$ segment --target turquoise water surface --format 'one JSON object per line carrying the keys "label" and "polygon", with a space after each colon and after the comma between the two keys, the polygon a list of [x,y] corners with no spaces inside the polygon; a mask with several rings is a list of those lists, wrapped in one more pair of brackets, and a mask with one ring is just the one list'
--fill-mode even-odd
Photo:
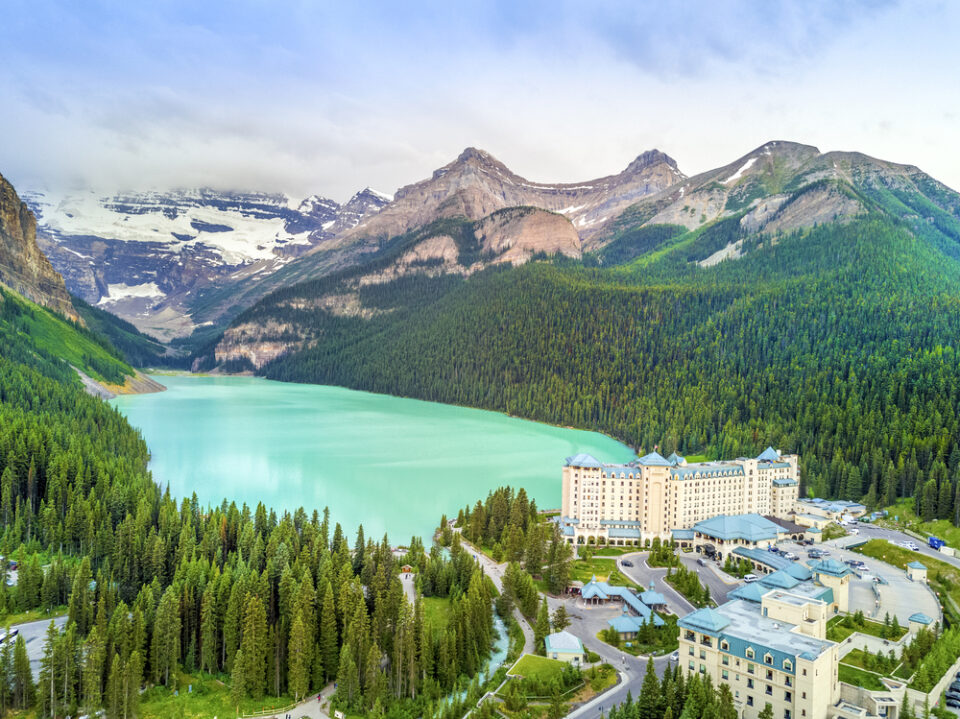
{"label": "turquoise water surface", "polygon": [[361,522],[368,536],[378,538],[388,531],[393,544],[406,543],[413,534],[428,537],[444,512],[455,516],[460,507],[486,497],[488,491],[502,485],[523,486],[541,508],[559,508],[561,468],[565,456],[586,451],[606,461],[629,461],[634,455],[627,447],[601,434],[555,427],[508,417],[497,413],[324,386],[281,383],[246,377],[156,376],[169,390],[160,393],[117,397],[112,403],[142,432],[152,454],[150,466],[154,479],[177,497],[188,497],[195,491],[202,504],[219,504],[223,498],[255,507],[258,501],[279,511],[304,507],[308,513],[329,505],[332,521],[339,521],[351,537]]}

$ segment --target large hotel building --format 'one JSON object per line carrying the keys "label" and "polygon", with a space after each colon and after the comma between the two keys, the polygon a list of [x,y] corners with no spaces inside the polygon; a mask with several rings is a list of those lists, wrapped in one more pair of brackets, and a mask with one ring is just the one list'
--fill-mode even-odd
{"label": "large hotel building", "polygon": [[771,447],[755,458],[739,458],[734,460],[690,463],[674,453],[667,459],[654,452],[627,464],[604,464],[586,453],[567,458],[562,475],[562,526],[569,543],[583,543],[602,540],[611,544],[631,544],[635,541],[655,538],[669,539],[673,530],[691,528],[697,523],[719,515],[755,514],[791,519],[798,496],[799,471],[797,455],[782,455]]}

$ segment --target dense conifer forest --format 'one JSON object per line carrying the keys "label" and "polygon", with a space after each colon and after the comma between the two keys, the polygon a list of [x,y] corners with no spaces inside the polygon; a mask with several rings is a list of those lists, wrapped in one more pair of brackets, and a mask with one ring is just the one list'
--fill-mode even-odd
{"label": "dense conifer forest", "polygon": [[[31,675],[24,639],[6,640],[0,647],[0,712],[33,708],[43,717],[105,710],[108,717],[136,717],[143,685],[183,689],[184,672],[206,672],[226,680],[237,705],[268,695],[301,699],[334,680],[340,685],[336,700],[341,709],[380,716],[438,716],[457,707],[439,700],[480,669],[493,641],[493,590],[472,558],[454,542],[447,553],[414,540],[406,556],[397,557],[386,540],[366,540],[361,526],[353,544],[327,513],[298,511],[280,516],[261,505],[254,509],[229,503],[203,509],[194,498],[177,501],[154,484],[146,468],[149,451],[139,435],[114,408],[84,392],[73,370],[52,350],[65,346],[24,330],[40,327],[58,333],[59,342],[85,347],[97,337],[5,292],[0,297],[0,329],[4,350],[0,358],[0,554],[19,563],[17,584],[6,585],[7,562],[0,563],[0,610],[7,616],[66,607],[65,627],[49,626],[37,683]],[[398,577],[401,560],[414,566],[420,591],[414,604],[409,601]],[[441,601],[447,606],[444,624],[426,616],[422,596]],[[106,368],[112,355],[105,348],[100,356],[90,349],[89,358]]]}
{"label": "dense conifer forest", "polygon": [[[613,267],[590,267],[568,260],[534,262],[518,268],[493,267],[466,279],[415,277],[360,289],[362,303],[377,313],[368,320],[296,308],[293,296],[314,296],[336,286],[335,278],[295,287],[249,310],[239,321],[268,317],[307,328],[315,343],[266,365],[263,375],[280,380],[326,383],[498,410],[533,419],[604,431],[644,451],[704,453],[713,458],[754,455],[768,445],[802,454],[803,491],[885,505],[900,497],[922,496],[936,516],[955,517],[960,453],[956,408],[960,399],[960,265],[905,224],[878,214],[845,225],[831,224],[779,238],[746,237],[744,258],[706,269],[691,261],[707,257],[730,234],[723,222],[684,238],[668,252]],[[655,235],[659,242],[673,236],[667,231]]]}

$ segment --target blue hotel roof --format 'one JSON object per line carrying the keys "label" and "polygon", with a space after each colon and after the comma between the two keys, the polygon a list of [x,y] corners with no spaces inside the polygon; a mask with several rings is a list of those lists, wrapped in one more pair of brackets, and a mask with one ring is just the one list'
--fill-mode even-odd
{"label": "blue hotel roof", "polygon": [[748,541],[758,541],[766,539],[777,539],[778,535],[787,532],[784,528],[758,514],[743,514],[739,515],[720,515],[697,523],[692,527],[695,531],[708,536],[724,540],[740,539]]}

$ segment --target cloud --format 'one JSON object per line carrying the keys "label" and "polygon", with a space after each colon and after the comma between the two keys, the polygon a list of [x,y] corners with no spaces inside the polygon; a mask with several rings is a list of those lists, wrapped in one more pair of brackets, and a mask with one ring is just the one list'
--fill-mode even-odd
{"label": "cloud", "polygon": [[960,61],[947,29],[958,25],[958,6],[873,2],[820,4],[760,2],[627,3],[435,2],[420,3],[206,2],[125,3],[109,1],[29,3],[13,0],[0,31],[0,95],[6,102],[0,117],[0,170],[20,185],[61,187],[70,184],[109,189],[209,185],[226,188],[325,194],[341,201],[366,184],[388,191],[425,177],[468,145],[483,146],[530,179],[575,181],[618,171],[643,150],[655,146],[675,156],[687,173],[715,167],[772,138],[792,139],[916,163],[952,185],[960,187],[960,150],[928,138],[955,134],[951,118],[960,115],[953,71]]}

